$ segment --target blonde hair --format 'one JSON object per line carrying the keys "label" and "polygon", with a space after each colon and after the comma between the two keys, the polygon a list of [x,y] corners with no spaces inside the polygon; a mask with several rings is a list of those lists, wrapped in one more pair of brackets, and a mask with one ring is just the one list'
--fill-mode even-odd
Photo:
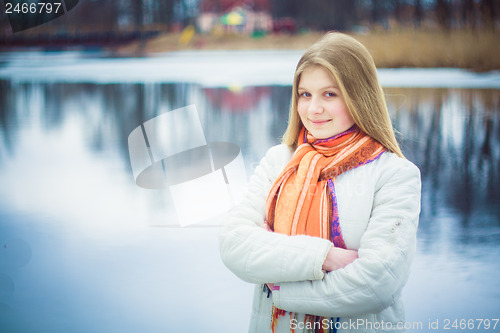
{"label": "blonde hair", "polygon": [[359,42],[350,36],[336,32],[329,32],[307,50],[297,64],[293,84],[288,126],[281,141],[292,147],[296,147],[299,133],[303,125],[297,112],[298,92],[298,87],[301,75],[306,69],[315,66],[320,66],[326,69],[337,83],[350,113],[354,121],[360,129],[382,144],[385,148],[401,157],[404,157],[395,136],[382,89],[377,76],[376,66],[368,50]]}

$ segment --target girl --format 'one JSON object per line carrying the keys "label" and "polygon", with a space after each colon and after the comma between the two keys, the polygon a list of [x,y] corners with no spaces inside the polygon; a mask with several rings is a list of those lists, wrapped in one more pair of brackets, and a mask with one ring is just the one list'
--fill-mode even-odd
{"label": "girl", "polygon": [[260,163],[251,179],[244,199],[229,212],[220,234],[220,252],[224,264],[243,280],[256,284],[249,332],[404,332],[404,311],[401,295],[415,250],[420,201],[420,174],[417,167],[405,159],[395,137],[373,60],[366,48],[354,39],[341,33],[328,33],[305,52],[296,67],[288,126],[281,144],[270,149]]}

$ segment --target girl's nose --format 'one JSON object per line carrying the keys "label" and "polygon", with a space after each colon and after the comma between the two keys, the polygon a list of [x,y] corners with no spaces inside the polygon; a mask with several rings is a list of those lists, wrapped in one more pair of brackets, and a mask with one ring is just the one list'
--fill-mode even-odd
{"label": "girl's nose", "polygon": [[318,98],[312,97],[308,109],[308,113],[313,114],[318,114],[323,112],[323,108]]}

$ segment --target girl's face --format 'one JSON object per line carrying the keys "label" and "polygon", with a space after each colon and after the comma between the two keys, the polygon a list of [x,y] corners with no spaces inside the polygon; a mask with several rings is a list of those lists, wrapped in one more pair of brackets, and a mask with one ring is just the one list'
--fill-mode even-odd
{"label": "girl's face", "polygon": [[298,86],[298,102],[297,107],[300,118],[303,124],[310,133],[317,139],[324,139],[346,131],[355,124],[344,101],[344,99],[337,84],[326,69],[320,66],[312,66],[302,72]]}

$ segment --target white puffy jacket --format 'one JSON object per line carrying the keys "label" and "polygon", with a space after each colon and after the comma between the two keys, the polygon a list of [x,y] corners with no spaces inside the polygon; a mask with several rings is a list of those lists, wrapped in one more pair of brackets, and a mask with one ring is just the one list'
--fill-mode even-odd
{"label": "white puffy jacket", "polygon": [[[271,331],[271,308],[273,303],[278,308],[297,313],[319,315],[329,319],[320,323],[325,328],[337,328],[337,332],[403,332],[405,321],[401,292],[408,278],[410,266],[415,250],[421,191],[420,173],[417,167],[407,160],[387,152],[375,161],[344,173],[337,177],[335,184],[341,230],[347,248],[358,250],[359,258],[344,268],[326,273],[321,268],[331,244],[329,240],[302,235],[292,236],[269,232],[262,228],[265,216],[266,198],[274,181],[294,154],[287,145],[278,145],[270,149],[260,163],[250,180],[245,196],[227,215],[219,237],[221,257],[225,265],[241,279],[256,284],[249,332],[265,333]],[[301,314],[295,319],[285,315],[279,318],[277,332],[290,332],[291,327],[297,332],[305,332],[308,327]],[[279,284],[279,291],[273,291],[270,297],[263,290],[263,283]]]}

